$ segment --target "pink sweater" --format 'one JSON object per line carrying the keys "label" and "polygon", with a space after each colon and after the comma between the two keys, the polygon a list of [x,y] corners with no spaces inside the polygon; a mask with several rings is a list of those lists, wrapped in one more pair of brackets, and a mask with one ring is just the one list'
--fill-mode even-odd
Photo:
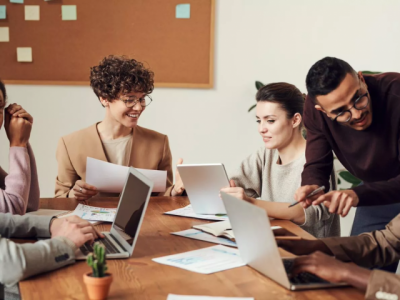
{"label": "pink sweater", "polygon": [[0,167],[0,212],[24,215],[28,211],[36,211],[39,207],[39,199],[40,195],[36,164],[34,155],[29,143],[27,148],[21,147],[11,147],[9,155],[9,175]]}

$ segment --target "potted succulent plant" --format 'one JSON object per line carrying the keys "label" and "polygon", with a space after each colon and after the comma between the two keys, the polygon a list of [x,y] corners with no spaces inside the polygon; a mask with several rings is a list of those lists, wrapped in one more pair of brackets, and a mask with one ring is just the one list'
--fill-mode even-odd
{"label": "potted succulent plant", "polygon": [[94,252],[89,254],[87,258],[87,264],[92,268],[92,272],[85,273],[83,278],[87,289],[90,300],[99,300],[106,299],[108,295],[110,286],[113,279],[112,274],[106,273],[107,269],[105,249],[103,245],[97,242],[93,246]]}

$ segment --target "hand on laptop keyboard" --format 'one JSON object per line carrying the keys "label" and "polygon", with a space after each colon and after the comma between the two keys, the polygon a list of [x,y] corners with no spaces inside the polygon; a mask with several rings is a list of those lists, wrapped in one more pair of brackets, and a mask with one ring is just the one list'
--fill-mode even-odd
{"label": "hand on laptop keyboard", "polygon": [[[106,252],[106,254],[110,254],[119,253],[121,252],[112,244],[107,237],[105,235],[103,239],[97,239],[96,242],[99,242],[104,245]],[[81,247],[80,248],[81,252],[85,255],[87,255],[92,252],[93,252],[93,249],[92,244],[88,243],[86,243]]]}
{"label": "hand on laptop keyboard", "polygon": [[[300,274],[308,273],[313,276],[317,277],[320,280],[336,283],[345,282],[345,275],[347,271],[350,266],[350,264],[342,262],[337,260],[333,257],[327,255],[320,252],[316,252],[310,255],[301,256],[293,260],[283,260],[286,262],[283,264],[291,264],[285,261],[293,262],[293,266],[289,266],[288,273],[293,275],[293,278],[302,277],[306,277]],[[307,280],[310,278],[307,274]]]}

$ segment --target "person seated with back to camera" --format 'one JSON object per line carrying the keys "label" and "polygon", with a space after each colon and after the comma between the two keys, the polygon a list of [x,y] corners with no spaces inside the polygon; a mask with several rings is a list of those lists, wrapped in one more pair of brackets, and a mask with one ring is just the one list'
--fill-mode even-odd
{"label": "person seated with back to camera", "polygon": [[[90,81],[91,87],[105,110],[105,116],[102,121],[88,127],[63,137],[59,141],[57,150],[58,172],[55,189],[55,197],[68,197],[80,200],[87,200],[94,196],[118,196],[118,194],[99,193],[97,188],[86,183],[86,161],[88,156],[97,159],[124,166],[132,166],[136,168],[167,171],[167,190],[159,195],[172,196],[182,195],[183,185],[178,174],[175,185],[172,184],[172,158],[167,135],[139,126],[138,121],[141,115],[152,101],[150,94],[154,88],[154,74],[140,62],[123,56],[115,56],[111,55],[103,59],[99,65],[91,68]],[[178,163],[182,163],[181,158]]]}

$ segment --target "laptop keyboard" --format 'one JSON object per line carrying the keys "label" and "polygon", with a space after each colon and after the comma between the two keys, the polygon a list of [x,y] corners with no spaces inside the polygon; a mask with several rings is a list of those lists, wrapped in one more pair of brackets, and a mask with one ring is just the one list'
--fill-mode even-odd
{"label": "laptop keyboard", "polygon": [[[99,243],[104,245],[106,253],[107,254],[111,254],[120,253],[120,252],[113,244],[108,238],[106,235],[103,239],[97,239],[96,242],[100,242]],[[87,255],[92,252],[93,252],[93,246],[88,243],[85,243],[84,245],[80,247],[81,252],[85,255]]]}
{"label": "laptop keyboard", "polygon": [[313,274],[305,272],[300,273],[295,276],[292,276],[291,273],[293,266],[293,260],[283,260],[284,266],[286,271],[289,276],[289,280],[294,284],[316,284],[329,283],[329,282],[324,280],[317,276]]}

